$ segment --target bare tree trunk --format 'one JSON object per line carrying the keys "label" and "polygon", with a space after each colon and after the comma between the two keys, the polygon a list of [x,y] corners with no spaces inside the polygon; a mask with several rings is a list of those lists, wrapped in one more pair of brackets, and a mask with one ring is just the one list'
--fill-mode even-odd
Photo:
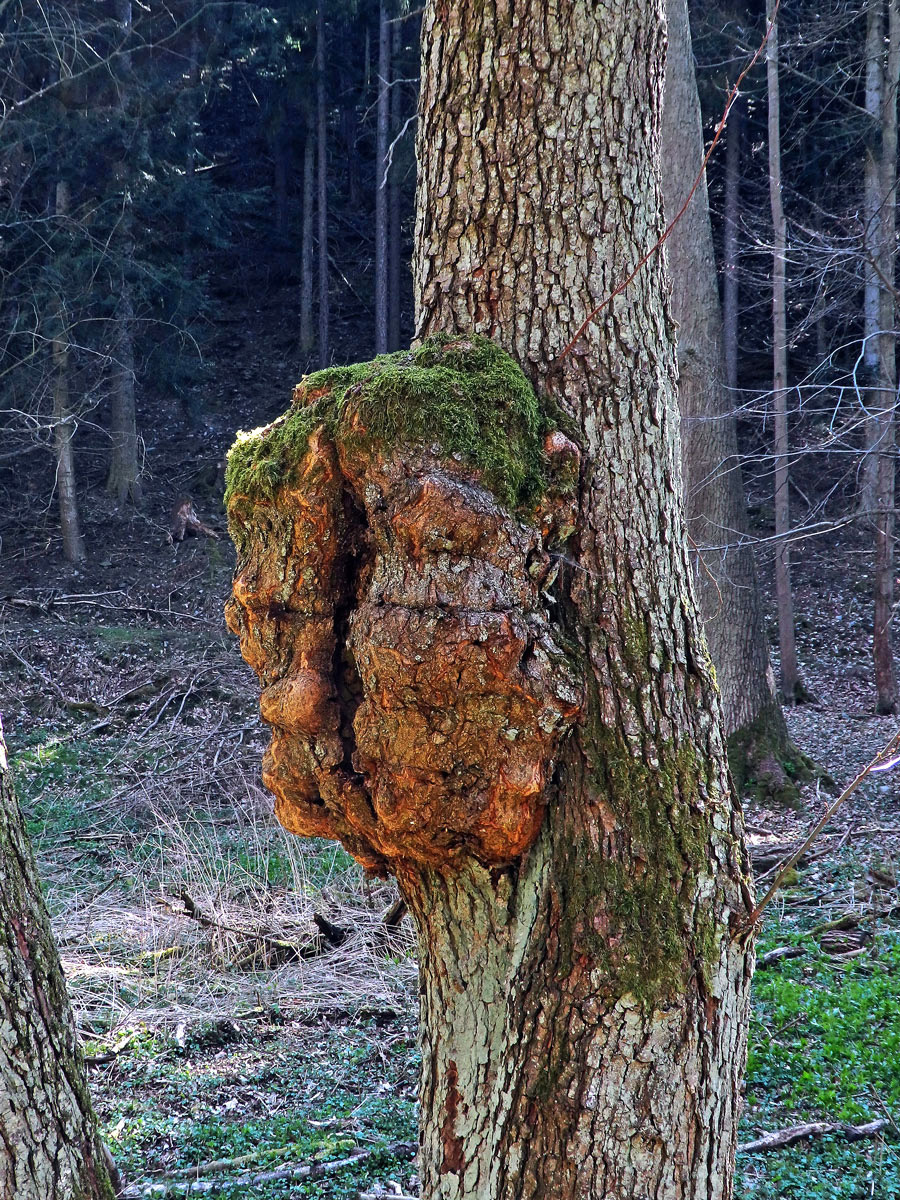
{"label": "bare tree trunk", "polygon": [[877,440],[875,582],[873,644],[878,713],[896,712],[898,696],[891,639],[894,597],[895,415],[897,388],[896,348],[896,307],[893,289],[896,261],[896,203],[898,138],[897,93],[900,80],[900,0],[888,0],[888,46],[881,129],[880,206],[878,257],[881,278],[878,380],[878,435]]}
{"label": "bare tree trunk", "polygon": [[[56,482],[64,558],[73,563],[85,560],[85,548],[80,528],[73,449],[72,444],[75,428],[69,397],[69,335],[66,305],[62,296],[57,294],[53,319],[53,331],[50,343],[52,371],[53,419],[54,440],[56,452]],[[55,191],[55,207],[57,219],[65,219],[69,211],[69,185],[64,181],[58,181]]]}
{"label": "bare tree trunk", "polygon": [[725,172],[723,260],[724,273],[722,302],[725,375],[729,402],[732,409],[737,405],[739,314],[739,230],[740,208],[741,144],[743,133],[743,101],[738,97],[732,108],[728,121]]}
{"label": "bare tree trunk", "polygon": [[307,353],[312,349],[315,339],[313,323],[314,265],[313,267],[316,133],[315,122],[311,119],[308,124],[304,154],[303,179],[303,207],[301,249],[300,343],[300,350]]}
{"label": "bare tree trunk", "polygon": [[0,1196],[7,1200],[113,1200],[115,1192],[110,1174],[116,1172],[98,1134],[87,1087],[83,1058],[22,814],[13,791],[3,733],[0,725],[0,1042]]}
{"label": "bare tree trunk", "polygon": [[781,171],[778,29],[775,17],[775,0],[767,0],[767,21],[774,22],[767,45],[769,187],[773,227],[773,381],[775,480],[774,498],[776,543],[775,558],[775,574],[780,656],[780,688],[784,700],[791,704],[802,698],[803,692],[797,659],[790,573],[789,441],[787,406],[787,351],[785,274],[786,260],[786,228],[782,198]]}
{"label": "bare tree trunk", "polygon": [[873,514],[877,511],[878,439],[882,431],[878,413],[883,407],[878,394],[879,379],[881,311],[881,284],[877,271],[882,243],[880,225],[882,216],[881,145],[885,80],[883,15],[885,0],[869,0],[867,10],[865,107],[868,118],[864,180],[863,278],[864,282],[862,375],[859,379],[868,414],[864,427],[865,453],[861,467],[859,503],[861,512]]}
{"label": "bare tree trunk", "polygon": [[[400,171],[392,166],[388,182],[388,349],[392,351],[400,349],[401,307],[401,206]],[[396,81],[391,90],[391,135],[395,138],[399,135],[403,119],[403,90]],[[396,19],[392,25],[392,59],[394,63],[399,61],[402,34],[400,24]]]}
{"label": "bare tree trunk", "polygon": [[[133,234],[128,164],[124,161],[118,165],[117,172],[122,191],[122,207],[114,242],[117,248],[119,271],[119,297],[114,321],[115,335],[113,350],[114,363],[111,402],[111,450],[107,489],[121,507],[128,501],[138,504],[142,497],[141,484],[140,445],[136,425],[134,347],[134,314],[130,270],[133,254]],[[117,19],[122,29],[123,40],[129,38],[132,22],[132,0],[116,0]],[[131,55],[124,52],[119,58],[124,79],[119,92],[119,110],[124,113],[127,101],[127,87],[131,77]]]}
{"label": "bare tree trunk", "polygon": [[282,237],[286,237],[288,230],[288,180],[291,174],[291,165],[289,161],[289,147],[285,128],[279,128],[275,136],[273,146],[274,168],[275,216],[275,225],[277,234]]}
{"label": "bare tree trunk", "polygon": [[[672,312],[676,322],[686,518],[696,564],[694,579],[721,698],[730,762],[738,787],[753,782],[760,792],[783,802],[795,802],[798,791],[782,765],[804,760],[790,740],[776,692],[753,555],[746,538],[747,520],[734,414],[722,381],[723,335],[705,177],[667,243],[672,289]],[[687,0],[668,0],[668,48],[662,130],[663,194],[668,222],[680,211],[700,170],[704,151],[700,107],[693,62]]]}
{"label": "bare tree trunk", "polygon": [[382,0],[379,10],[379,44],[375,171],[375,353],[380,354],[388,351],[388,311],[389,307],[388,212],[387,159],[390,112],[391,30],[386,2]]}
{"label": "bare tree trunk", "polygon": [[318,318],[318,355],[320,367],[327,366],[330,360],[329,324],[330,320],[328,235],[327,166],[326,49],[324,3],[320,0],[317,11],[317,127],[318,161],[317,203],[318,213],[318,283],[319,295]]}

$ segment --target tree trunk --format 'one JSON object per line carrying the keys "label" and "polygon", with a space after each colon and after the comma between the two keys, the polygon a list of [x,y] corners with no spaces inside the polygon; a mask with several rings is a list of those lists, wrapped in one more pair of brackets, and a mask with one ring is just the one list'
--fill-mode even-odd
{"label": "tree trunk", "polygon": [[[415,276],[419,345],[413,355],[308,378],[283,420],[238,443],[229,458],[228,507],[239,556],[228,620],[264,684],[260,707],[274,734],[262,768],[284,825],[306,835],[338,836],[371,869],[394,872],[419,929],[422,1010],[421,1175],[424,1200],[724,1200],[730,1196],[752,960],[745,920],[752,900],[739,806],[730,786],[716,690],[693,592],[681,510],[674,357],[663,264],[658,255],[561,358],[582,321],[660,235],[659,132],[665,30],[661,3],[431,0],[424,13]],[[524,484],[528,462],[547,470],[541,501]],[[506,350],[545,397],[545,426],[527,383]]]}
{"label": "tree trunk", "polygon": [[[672,313],[676,323],[686,519],[695,559],[694,579],[719,688],[731,767],[739,787],[752,780],[761,791],[782,801],[795,801],[797,790],[781,764],[802,758],[791,744],[776,693],[753,555],[746,538],[747,522],[734,414],[722,380],[723,336],[705,176],[667,243],[672,289]],[[663,193],[668,223],[680,211],[700,170],[704,151],[700,107],[693,62],[687,0],[668,0],[668,48],[662,130]]]}
{"label": "tree trunk", "polygon": [[789,443],[787,405],[787,351],[785,274],[786,258],[786,228],[782,197],[781,173],[778,32],[774,0],[767,0],[767,20],[773,24],[767,44],[768,143],[769,188],[773,228],[773,383],[775,480],[774,497],[776,548],[774,558],[780,656],[780,688],[784,700],[791,705],[802,698],[803,692],[797,659],[790,573]]}
{"label": "tree trunk", "polygon": [[[113,240],[118,257],[119,294],[114,323],[115,332],[110,434],[111,442],[110,466],[107,481],[107,490],[121,507],[129,501],[139,505],[142,497],[140,447],[136,423],[134,349],[134,314],[130,275],[134,249],[128,162],[121,161],[116,172],[122,193],[120,218]],[[132,66],[130,53],[125,52],[120,57],[123,80],[120,86],[118,105],[120,113],[124,115]],[[131,0],[116,0],[116,15],[122,30],[123,41],[127,41],[131,33],[132,9]]]}
{"label": "tree trunk", "polygon": [[382,354],[388,350],[389,301],[388,210],[387,160],[390,113],[391,30],[386,3],[382,0],[379,10],[379,44],[375,171],[375,354]]}
{"label": "tree trunk", "polygon": [[565,619],[588,671],[588,710],[562,751],[539,840],[515,871],[497,873],[472,860],[464,871],[397,872],[419,929],[423,1028],[422,1195],[442,1198],[729,1197],[751,958],[727,928],[748,901],[738,813],[726,776],[715,691],[691,590],[679,501],[674,374],[661,263],[652,261],[614,305],[604,309],[560,365],[557,358],[587,312],[603,299],[660,233],[657,142],[662,75],[663,15],[653,3],[596,7],[584,0],[549,11],[539,0],[515,6],[462,0],[428,6],[424,15],[415,278],[419,333],[481,331],[509,350],[540,389],[549,390],[581,431],[584,447],[576,542],[566,564]]}
{"label": "tree trunk", "polygon": [[313,312],[314,277],[313,258],[314,226],[315,168],[316,138],[315,122],[311,119],[308,124],[304,154],[303,181],[303,209],[301,247],[300,343],[301,351],[308,353],[314,345]]}
{"label": "tree trunk", "polygon": [[739,229],[740,207],[741,153],[744,102],[739,97],[732,107],[728,122],[726,139],[723,263],[724,273],[722,302],[725,375],[730,408],[735,409],[738,403],[739,275]]}
{"label": "tree trunk", "polygon": [[328,239],[327,162],[326,50],[324,3],[320,0],[317,11],[317,135],[318,157],[317,201],[318,217],[318,357],[320,367],[328,366],[330,359],[330,339],[329,335],[330,313]]}
{"label": "tree trunk", "polygon": [[[64,557],[70,562],[76,563],[85,560],[85,548],[80,528],[73,449],[72,444],[75,428],[70,406],[69,389],[69,355],[68,324],[65,301],[60,294],[55,299],[55,312],[53,316],[53,331],[50,341],[52,372],[53,426],[56,455],[56,482]],[[58,181],[55,191],[55,207],[57,220],[65,220],[69,209],[69,187],[65,181]]]}
{"label": "tree trunk", "polygon": [[883,15],[885,0],[869,0],[867,7],[865,110],[868,118],[867,127],[863,206],[864,216],[863,243],[863,329],[862,374],[857,381],[861,387],[867,412],[864,428],[865,450],[861,471],[859,504],[861,512],[874,515],[877,509],[878,439],[882,431],[878,413],[883,407],[878,394],[879,378],[881,311],[881,282],[878,276],[881,242],[882,193],[881,180],[883,102],[885,79]]}
{"label": "tree trunk", "polygon": [[2,730],[0,725],[0,986],[0,1196],[5,1200],[113,1200],[115,1192],[110,1176],[111,1162],[98,1135],[87,1088],[84,1065],[60,965],[21,812],[12,788]]}
{"label": "tree trunk", "polygon": [[891,641],[894,595],[895,413],[897,387],[894,279],[896,260],[896,201],[898,137],[897,92],[900,81],[900,0],[888,0],[888,45],[881,134],[882,150],[880,168],[881,207],[879,225],[878,260],[881,278],[878,380],[878,418],[876,493],[875,572],[873,639],[877,712],[886,714],[896,712],[898,696]]}
{"label": "tree trunk", "polygon": [[[391,169],[388,185],[388,346],[391,351],[401,348],[401,316],[402,226],[400,168],[396,166]],[[391,90],[391,135],[394,139],[400,134],[404,118],[403,89],[396,81]],[[395,19],[392,25],[392,62],[399,63],[402,44],[402,34],[401,23]],[[393,154],[399,154],[396,146]]]}

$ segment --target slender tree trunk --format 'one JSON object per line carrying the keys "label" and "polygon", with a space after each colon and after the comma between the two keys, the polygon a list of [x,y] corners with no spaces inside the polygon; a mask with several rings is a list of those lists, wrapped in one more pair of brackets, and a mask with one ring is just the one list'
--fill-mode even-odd
{"label": "slender tree trunk", "polygon": [[[130,271],[134,249],[128,162],[122,161],[116,170],[122,191],[121,213],[114,241],[117,252],[119,275],[119,297],[114,320],[115,334],[113,350],[114,363],[111,399],[111,450],[107,489],[121,507],[127,502],[140,503],[142,496],[140,481],[140,446],[136,422],[134,353],[134,314]],[[131,54],[123,53],[120,59],[123,81],[120,86],[118,106],[120,113],[124,115],[127,103],[127,90],[131,77]],[[132,17],[132,0],[116,0],[116,14],[125,40],[130,36]]]}
{"label": "slender tree trunk", "polygon": [[309,120],[304,151],[303,182],[303,208],[301,246],[300,344],[301,351],[309,353],[315,342],[313,321],[314,269],[314,223],[316,134],[314,120]]}
{"label": "slender tree trunk", "polygon": [[878,378],[878,414],[875,552],[875,582],[873,644],[878,713],[896,712],[898,696],[894,667],[891,634],[894,598],[895,414],[897,387],[896,348],[896,305],[892,287],[895,277],[896,253],[896,202],[898,142],[897,93],[900,80],[900,0],[888,0],[888,39],[887,66],[883,100],[880,176],[881,205],[879,227],[878,259],[882,279],[880,290],[880,318]]}
{"label": "slender tree trunk", "polygon": [[782,197],[781,170],[778,28],[775,19],[775,0],[767,0],[767,20],[774,23],[767,44],[769,190],[773,227],[773,381],[775,480],[774,500],[776,544],[775,557],[775,574],[780,656],[780,688],[784,701],[792,704],[803,697],[797,659],[790,571],[789,446],[787,403],[787,351],[785,274],[786,260],[786,228]]}
{"label": "slender tree trunk", "polygon": [[4,1200],[113,1200],[115,1192],[109,1173],[115,1170],[99,1138],[87,1087],[83,1058],[22,814],[13,792],[2,729],[0,725],[0,984],[0,1197]]}
{"label": "slender tree trunk", "polygon": [[[85,560],[85,548],[80,528],[73,449],[75,426],[70,406],[69,389],[69,336],[66,306],[62,295],[56,295],[50,346],[52,370],[53,424],[56,459],[56,483],[64,557],[70,562],[76,563]],[[58,181],[55,191],[55,209],[57,219],[65,220],[69,210],[69,185],[64,181]]]}
{"label": "slender tree trunk", "polygon": [[[199,115],[200,103],[197,98],[201,82],[200,61],[200,38],[199,21],[196,15],[196,0],[192,5],[193,19],[191,25],[188,62],[188,86],[191,96],[191,101],[188,118],[189,122],[185,166],[186,179],[191,183],[195,179],[197,151],[196,145],[197,119]],[[186,213],[184,220],[184,247],[182,256],[184,277],[189,281],[194,277],[194,262],[190,214]]]}
{"label": "slender tree trunk", "polygon": [[[676,322],[686,518],[695,560],[694,578],[720,693],[731,766],[739,786],[753,780],[760,790],[783,801],[796,799],[797,790],[781,764],[802,759],[791,744],[776,693],[753,554],[746,541],[747,521],[734,414],[723,386],[723,335],[705,177],[667,243],[672,289],[672,312]],[[668,47],[662,131],[663,192],[668,222],[680,211],[700,170],[703,154],[701,114],[693,62],[687,0],[668,0]]]}
{"label": "slender tree trunk", "polygon": [[326,49],[324,3],[320,0],[317,11],[317,141],[318,163],[317,196],[318,220],[318,287],[319,291],[318,322],[318,355],[321,368],[329,364],[330,358],[329,326],[330,322],[328,236],[327,167]]}
{"label": "slender tree trunk", "polygon": [[730,113],[726,137],[725,189],[723,259],[724,272],[722,305],[725,375],[730,407],[734,409],[737,404],[739,316],[739,237],[741,158],[741,144],[743,133],[743,101],[738,97]]}
{"label": "slender tree trunk", "polygon": [[[388,349],[392,351],[400,349],[401,309],[401,238],[402,234],[400,172],[397,167],[392,166],[388,182]],[[403,90],[396,81],[391,90],[391,137],[398,137],[403,119]],[[395,64],[399,62],[402,35],[400,23],[396,19],[392,25],[392,59]]]}
{"label": "slender tree trunk", "polygon": [[385,353],[388,348],[389,300],[388,211],[387,156],[390,113],[391,30],[386,2],[382,0],[379,10],[379,44],[375,171],[375,354]]}
{"label": "slender tree trunk", "polygon": [[865,108],[868,117],[864,174],[863,278],[864,282],[862,372],[857,381],[861,386],[868,414],[864,426],[865,452],[861,470],[859,503],[861,512],[874,515],[877,509],[878,439],[882,431],[878,413],[883,407],[878,394],[879,380],[881,309],[881,285],[877,270],[881,246],[882,189],[881,185],[882,129],[885,78],[883,17],[885,0],[869,0],[867,8]]}
{"label": "slender tree trunk", "polygon": [[288,230],[288,183],[291,173],[291,165],[289,161],[289,145],[285,128],[279,128],[275,136],[273,145],[274,167],[275,215],[275,225],[277,234],[281,237],[286,237]]}
{"label": "slender tree trunk", "polygon": [[550,9],[539,0],[508,7],[489,0],[429,4],[424,15],[415,278],[418,333],[481,331],[509,350],[540,389],[549,390],[582,431],[584,450],[576,542],[566,572],[565,620],[588,673],[588,711],[561,753],[542,833],[528,855],[512,871],[488,870],[473,859],[462,869],[397,871],[419,931],[423,1043],[421,1172],[423,1197],[445,1200],[636,1198],[711,1200],[730,1195],[751,961],[727,927],[748,901],[739,816],[727,779],[714,687],[693,599],[680,508],[673,362],[660,261],[649,264],[615,305],[603,310],[561,365],[557,358],[587,312],[604,298],[661,231],[657,153],[664,31],[661,8],[651,3],[576,1]]}

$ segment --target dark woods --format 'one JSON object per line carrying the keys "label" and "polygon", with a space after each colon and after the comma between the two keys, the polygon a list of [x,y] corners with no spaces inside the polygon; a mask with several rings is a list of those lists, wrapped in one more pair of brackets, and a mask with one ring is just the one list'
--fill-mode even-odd
{"label": "dark woods", "polygon": [[[109,522],[148,512],[165,532],[172,505],[184,491],[204,493],[206,515],[215,513],[223,455],[235,426],[264,422],[284,407],[291,383],[321,363],[360,360],[407,343],[412,334],[411,251],[420,10],[407,0],[293,0],[283,3],[37,3],[21,0],[0,9],[0,506],[4,555],[46,549],[75,563],[94,550]],[[708,171],[725,331],[725,374],[738,427],[754,530],[765,538],[774,532],[776,465],[789,465],[789,532],[800,536],[852,522],[881,574],[881,611],[890,612],[894,463],[894,208],[898,16],[889,0],[857,5],[832,0],[824,5],[791,3],[779,15],[780,157],[784,218],[786,379],[773,390],[773,232],[767,67],[762,60],[748,78]],[[762,37],[766,15],[759,5],[693,7],[694,50],[707,136],[720,115],[727,90]],[[786,403],[787,441],[775,452],[772,422],[779,399]],[[173,473],[181,431],[191,435],[190,468]],[[890,678],[878,692],[882,708],[893,704]]]}

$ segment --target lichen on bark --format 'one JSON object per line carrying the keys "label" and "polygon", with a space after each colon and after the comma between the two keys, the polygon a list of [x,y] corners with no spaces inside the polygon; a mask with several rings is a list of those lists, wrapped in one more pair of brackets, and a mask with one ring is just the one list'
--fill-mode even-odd
{"label": "lichen on bark", "polygon": [[486,338],[438,336],[411,351],[317,373],[297,386],[291,411],[270,426],[238,441],[229,459],[227,490],[230,530],[240,553],[227,618],[262,683],[261,713],[274,730],[262,771],[282,823],[297,834],[337,837],[368,868],[385,871],[402,861],[435,866],[472,854],[487,865],[512,863],[533,843],[543,819],[545,786],[559,741],[583,707],[581,680],[553,627],[553,550],[572,528],[572,489],[580,458],[577,446],[552,425],[518,366]]}

